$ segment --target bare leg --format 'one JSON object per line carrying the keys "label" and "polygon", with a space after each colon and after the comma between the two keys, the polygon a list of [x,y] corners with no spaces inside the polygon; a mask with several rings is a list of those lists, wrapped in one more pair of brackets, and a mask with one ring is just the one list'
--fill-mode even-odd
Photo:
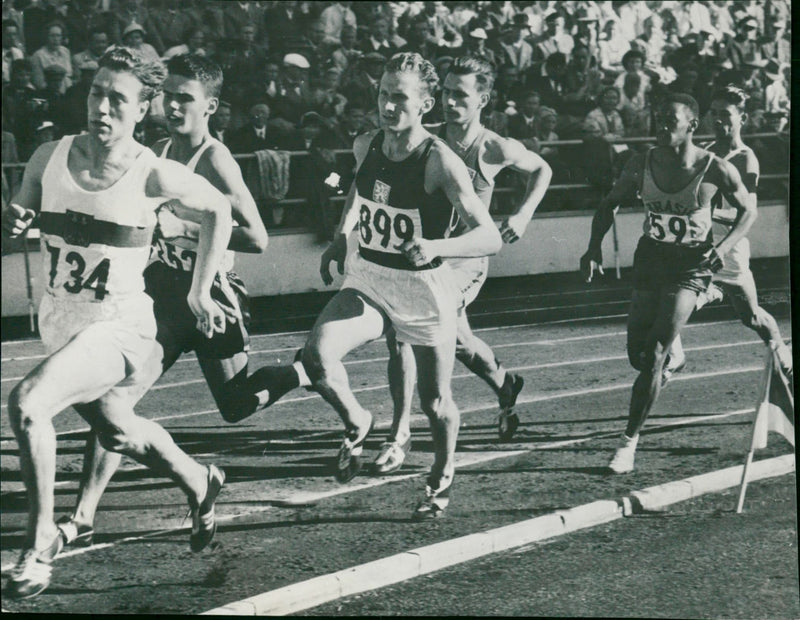
{"label": "bare leg", "polygon": [[457,335],[456,358],[468,368],[471,372],[485,381],[499,396],[503,387],[507,372],[498,361],[490,347],[473,333],[464,309],[458,313],[457,326]]}
{"label": "bare leg", "polygon": [[416,362],[412,345],[397,342],[396,335],[393,329],[388,329],[386,336],[386,340],[389,351],[388,374],[390,391],[393,399],[393,419],[389,437],[402,445],[410,436],[410,419],[414,388],[416,381]]}
{"label": "bare leg", "polygon": [[334,297],[319,316],[304,348],[302,361],[315,389],[340,415],[348,432],[358,432],[370,424],[371,414],[358,403],[349,385],[348,377],[342,359],[352,350],[382,335],[388,322],[383,312],[363,294],[353,289],[342,289]]}

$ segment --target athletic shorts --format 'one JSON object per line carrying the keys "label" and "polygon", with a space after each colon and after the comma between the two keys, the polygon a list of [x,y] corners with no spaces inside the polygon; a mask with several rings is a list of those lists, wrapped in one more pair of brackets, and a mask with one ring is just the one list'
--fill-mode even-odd
{"label": "athletic shorts", "polygon": [[699,267],[704,259],[703,254],[711,248],[710,244],[693,247],[689,247],[657,242],[644,235],[638,243],[634,256],[633,273],[633,289],[657,291],[659,290],[676,291],[681,288],[700,293],[706,291],[712,279],[712,270]]}
{"label": "athletic shorts", "polygon": [[61,299],[45,293],[40,304],[38,320],[40,334],[48,354],[54,353],[63,347],[78,333],[91,338],[84,340],[89,350],[110,345],[121,352],[126,362],[126,379],[118,385],[131,383],[131,376],[144,366],[154,346],[157,328],[153,313],[152,299],[144,294],[118,302],[107,301],[96,303]]}
{"label": "athletic shorts", "polygon": [[386,313],[396,332],[398,341],[426,346],[436,346],[449,340],[455,342],[457,310],[460,303],[451,268],[445,260],[439,267],[420,271],[404,270],[381,266],[363,258],[356,252],[348,259],[346,276],[341,289],[348,288],[361,292],[374,302]]}
{"label": "athletic shorts", "polygon": [[447,262],[450,266],[453,272],[454,282],[459,291],[460,311],[464,309],[474,301],[486,280],[488,272],[488,257],[479,257],[481,258],[453,259],[447,259]]}
{"label": "athletic shorts", "polygon": [[211,290],[211,298],[227,306],[238,306],[244,319],[235,323],[227,322],[225,333],[216,333],[210,338],[206,338],[197,328],[197,319],[188,305],[187,298],[192,282],[192,273],[175,270],[159,262],[155,262],[148,266],[144,273],[146,293],[153,299],[153,310],[160,329],[157,338],[164,345],[161,329],[166,328],[177,342],[182,352],[194,351],[199,358],[210,359],[228,359],[238,353],[249,350],[249,299],[243,282],[232,272],[216,277]]}
{"label": "athletic shorts", "polygon": [[[750,270],[750,244],[748,238],[743,238],[733,246],[733,247],[723,258],[723,268],[713,276],[713,282],[717,282],[734,286],[742,285],[754,279]],[[712,230],[715,238],[721,240],[728,234],[730,228],[722,224],[714,223]]]}

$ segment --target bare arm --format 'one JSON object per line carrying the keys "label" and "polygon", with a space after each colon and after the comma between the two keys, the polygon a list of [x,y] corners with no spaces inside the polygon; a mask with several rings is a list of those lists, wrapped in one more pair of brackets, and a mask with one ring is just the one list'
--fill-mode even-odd
{"label": "bare arm", "polygon": [[[330,272],[330,261],[336,261],[339,274],[344,274],[344,266],[347,250],[347,240],[349,235],[355,227],[358,220],[358,205],[356,199],[357,194],[356,185],[354,180],[347,195],[342,214],[332,242],[322,255],[320,266],[320,274],[324,283],[329,286],[334,280]],[[366,156],[371,142],[376,132],[374,131],[358,136],[355,141],[353,148],[355,159],[355,167],[358,171]]]}
{"label": "bare arm", "polygon": [[591,280],[594,271],[598,270],[602,274],[602,252],[601,247],[603,239],[612,225],[614,214],[622,201],[634,193],[640,185],[641,175],[643,171],[644,159],[642,155],[634,155],[626,164],[619,178],[615,183],[608,195],[600,201],[592,220],[591,233],[587,251],[581,258],[580,263],[581,270],[587,282]]}
{"label": "bare arm", "polygon": [[445,239],[428,240],[417,238],[403,244],[401,249],[414,264],[424,264],[438,256],[443,258],[478,257],[495,254],[502,246],[502,238],[487,209],[476,195],[465,164],[459,157],[443,144],[435,143],[426,167],[426,181],[430,178],[433,182],[431,190],[442,189],[460,217],[471,229],[462,235]]}
{"label": "bare arm", "polygon": [[[517,171],[527,175],[527,183],[524,197],[513,214],[506,218],[501,226],[501,233],[504,241],[511,244],[521,238],[546,192],[552,179],[552,170],[548,163],[538,155],[525,148],[520,142],[512,139],[505,139],[498,145],[503,161],[503,167],[510,167]],[[490,155],[490,143],[487,143],[487,156]]]}
{"label": "bare arm", "polygon": [[715,160],[710,171],[714,182],[719,188],[730,205],[737,209],[737,217],[731,229],[721,242],[716,245],[717,255],[722,256],[728,253],[733,246],[745,237],[757,217],[755,193],[748,190],[736,168],[727,161]]}
{"label": "bare arm", "polygon": [[32,222],[41,207],[42,191],[41,181],[44,170],[58,142],[51,142],[42,145],[36,149],[25,168],[21,185],[17,193],[3,210],[2,218],[3,232],[13,239],[23,233]]}

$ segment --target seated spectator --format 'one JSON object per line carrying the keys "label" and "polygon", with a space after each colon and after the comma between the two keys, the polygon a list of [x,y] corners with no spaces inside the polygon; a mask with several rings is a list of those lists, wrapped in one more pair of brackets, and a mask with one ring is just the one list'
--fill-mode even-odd
{"label": "seated spectator", "polygon": [[608,19],[603,30],[604,35],[600,40],[598,44],[599,48],[599,67],[608,75],[614,76],[623,71],[622,61],[623,55],[630,50],[630,43],[622,36],[617,19]]}
{"label": "seated spectator", "polygon": [[318,114],[327,119],[334,119],[342,114],[347,100],[339,91],[340,85],[340,80],[342,72],[336,67],[330,67],[323,75],[312,87],[310,96],[313,109]]}
{"label": "seated spectator", "polygon": [[575,46],[582,45],[588,48],[591,56],[598,59],[599,53],[599,36],[598,32],[599,22],[599,10],[595,9],[592,5],[586,5],[577,10],[574,18],[577,23],[577,30],[573,38]]}
{"label": "seated spectator", "polygon": [[699,72],[697,66],[693,64],[686,64],[680,68],[677,78],[671,85],[670,89],[674,92],[680,92],[691,95],[693,98],[697,98],[696,88],[699,77]]}
{"label": "seated spectator", "polygon": [[265,18],[265,8],[262,2],[245,1],[229,2],[223,2],[223,19],[226,38],[233,38],[240,37],[244,27],[249,25],[254,27],[254,32],[253,43],[260,47],[264,42],[264,34],[262,30]]}
{"label": "seated spectator", "polygon": [[509,137],[509,132],[508,128],[509,122],[509,116],[501,110],[497,109],[498,104],[500,97],[496,88],[492,90],[491,95],[487,104],[483,109],[481,113],[481,119],[484,126],[494,132],[504,137]]}
{"label": "seated spectator", "polygon": [[487,45],[488,36],[484,28],[477,27],[468,31],[464,39],[464,45],[456,55],[457,57],[467,55],[485,60],[496,67],[497,59],[495,53]]}
{"label": "seated spectator", "polygon": [[386,60],[380,52],[369,52],[358,63],[355,71],[343,85],[343,92],[347,93],[348,101],[370,112],[377,109],[377,100],[380,80]]}
{"label": "seated spectator", "polygon": [[122,35],[122,40],[124,45],[136,51],[148,62],[158,61],[160,57],[154,46],[144,41],[145,30],[141,24],[134,22],[124,28]]}
{"label": "seated spectator", "polygon": [[296,48],[303,36],[302,28],[301,13],[297,2],[293,0],[286,0],[277,3],[265,12],[264,23],[271,51],[282,57],[288,50]]}
{"label": "seated spectator", "polygon": [[162,57],[162,61],[166,62],[172,57],[191,53],[203,56],[207,55],[204,47],[205,39],[205,33],[202,26],[191,26],[186,31],[183,38],[185,42],[167,49]]}
{"label": "seated spectator", "polygon": [[2,81],[3,87],[10,83],[11,77],[11,68],[14,61],[22,59],[25,55],[19,44],[19,27],[15,22],[8,20],[3,22],[2,31],[2,47],[3,51],[2,66]]}
{"label": "seated spectator", "polygon": [[414,52],[418,53],[427,60],[433,62],[440,53],[442,53],[442,49],[434,40],[430,24],[424,16],[420,16],[412,21],[406,34],[407,43],[397,51],[400,52]]}
{"label": "seated spectator", "polygon": [[509,101],[515,102],[515,105],[519,103],[527,90],[523,87],[521,75],[513,64],[500,65],[495,83],[497,94],[495,106],[497,110],[504,111],[508,105]]}
{"label": "seated spectator", "polygon": [[784,77],[784,71],[787,67],[778,63],[776,59],[771,59],[764,68],[763,72],[767,80],[767,85],[765,89],[765,109],[767,114],[778,113],[787,114],[790,108],[790,101],[787,86],[787,81]]}
{"label": "seated spectator", "polygon": [[665,22],[655,13],[643,21],[644,33],[631,42],[631,48],[639,51],[642,55],[642,66],[646,59],[649,65],[659,66],[661,65],[667,41],[663,28]]}
{"label": "seated spectator", "polygon": [[[190,12],[183,10],[181,0],[162,0],[161,7],[153,10],[150,14],[152,30],[157,34],[163,47],[160,51],[165,59],[188,52],[179,52],[168,55],[169,51],[186,45],[188,41],[188,33],[202,26]],[[195,47],[203,47],[201,43]]]}
{"label": "seated spectator", "polygon": [[310,65],[308,60],[301,54],[291,53],[284,56],[281,74],[281,91],[275,99],[274,110],[275,116],[293,125],[297,124],[304,113],[310,111],[312,104],[311,88],[308,82]]}
{"label": "seated spectator", "polygon": [[228,101],[220,100],[217,110],[209,119],[209,126],[210,132],[213,137],[227,146],[229,146],[230,137],[228,131],[231,119],[231,106]]}
{"label": "seated spectator", "polygon": [[[603,76],[597,65],[596,59],[592,56],[589,49],[584,44],[579,44],[574,47],[571,60],[568,64],[563,81],[563,93],[564,103],[559,112],[563,117],[562,127],[569,125],[578,125],[585,117],[588,112],[594,107],[595,101],[600,92]],[[565,133],[572,133],[566,130]]]}
{"label": "seated spectator", "polygon": [[65,94],[63,99],[64,111],[61,126],[62,134],[78,134],[88,129],[88,115],[86,102],[95,75],[98,69],[98,62],[91,60],[84,60],[74,68],[78,71],[79,79]]}
{"label": "seated spectator", "polygon": [[260,103],[253,106],[249,111],[249,122],[231,135],[228,148],[235,154],[244,154],[266,149],[285,149],[286,142],[284,138],[285,134],[267,125],[270,118],[270,109],[266,104]]}
{"label": "seated spectator", "polygon": [[102,29],[94,29],[88,32],[88,48],[72,56],[72,64],[76,71],[78,67],[88,62],[100,63],[98,62],[109,46],[109,40],[108,33]]}
{"label": "seated spectator", "polygon": [[544,15],[545,31],[537,41],[534,52],[534,60],[538,62],[547,59],[554,53],[558,52],[562,54],[566,57],[570,55],[574,46],[574,41],[571,35],[565,30],[565,19],[563,14],[555,9],[553,9]]}
{"label": "seated spectator", "polygon": [[769,16],[768,24],[770,33],[762,43],[762,53],[764,57],[776,59],[780,64],[789,65],[791,61],[791,42],[786,30],[787,24],[789,18],[778,11]]}
{"label": "seated spectator", "polygon": [[46,101],[46,105],[42,109],[43,114],[39,120],[50,120],[54,125],[54,132],[59,137],[64,134],[63,127],[67,113],[65,105],[65,95],[66,91],[65,84],[66,71],[61,65],[52,65],[44,69],[45,81],[45,88],[37,90],[37,97]]}
{"label": "seated spectator", "polygon": [[622,74],[618,75],[613,84],[621,93],[627,74],[635,74],[639,76],[640,84],[640,96],[644,96],[648,92],[650,85],[650,78],[643,70],[645,59],[644,55],[640,50],[632,49],[624,55],[622,62],[624,70]]}
{"label": "seated spectator", "polygon": [[43,110],[46,101],[38,97],[31,80],[32,66],[30,59],[22,59],[14,60],[11,70],[11,82],[2,92],[3,116],[16,139],[19,157],[26,162],[32,152],[33,137],[37,121]]}
{"label": "seated spectator", "polygon": [[355,15],[351,9],[352,2],[341,0],[339,1],[330,3],[321,13],[319,19],[323,29],[325,37],[332,39],[336,41],[340,41],[343,27],[347,26],[351,27],[355,31],[357,27],[357,20]]}
{"label": "seated spectator", "polygon": [[71,86],[72,66],[69,49],[62,45],[63,37],[63,26],[59,23],[51,23],[47,29],[47,41],[46,45],[37,50],[31,57],[33,71],[32,78],[34,86],[38,89],[44,89],[46,85],[45,81],[44,68],[52,66],[61,66],[64,70],[65,87]]}
{"label": "seated spectator", "polygon": [[548,161],[554,161],[558,156],[558,146],[541,146],[541,142],[549,142],[559,140],[559,135],[554,131],[558,121],[558,113],[553,109],[545,106],[539,107],[539,113],[534,124],[534,132],[533,137],[537,140],[540,145],[539,154]]}
{"label": "seated spectator", "polygon": [[422,15],[426,18],[430,26],[432,38],[436,45],[442,48],[458,48],[462,46],[463,42],[461,35],[457,29],[450,22],[450,11],[444,2],[438,2],[424,1]]}
{"label": "seated spectator", "polygon": [[534,147],[534,142],[529,141],[536,136],[536,125],[539,119],[539,115],[541,106],[541,97],[536,91],[528,91],[520,102],[518,109],[519,113],[509,118],[508,123],[508,135],[520,141],[532,150],[538,150],[538,146]]}
{"label": "seated spectator", "polygon": [[357,36],[356,28],[347,25],[342,28],[340,36],[341,42],[328,48],[328,54],[331,60],[327,63],[328,69],[333,68],[338,69],[340,73],[346,72],[353,63],[357,61],[363,54],[360,50],[356,48]]}
{"label": "seated spectator", "polygon": [[[66,12],[62,19],[65,25],[65,37],[67,41],[67,45],[73,53],[80,50],[89,48],[92,32],[99,30],[109,34],[113,25],[113,14],[103,7],[103,3],[95,0],[73,0],[67,3]],[[77,65],[73,57],[73,68]],[[110,44],[110,39],[106,43],[107,48]]]}
{"label": "seated spectator", "polygon": [[[7,168],[2,168],[2,207],[4,208],[17,193],[21,176],[21,172],[18,168],[11,167]],[[2,131],[2,140],[1,144],[2,152],[2,164],[11,164],[18,163],[19,159],[14,135],[10,132],[6,131]]]}
{"label": "seated spectator", "polygon": [[548,57],[538,72],[531,74],[526,82],[530,88],[537,91],[540,95],[542,103],[559,111],[564,108],[563,81],[567,68],[566,56],[562,53],[556,52]]}
{"label": "seated spectator", "polygon": [[499,62],[504,65],[512,65],[520,74],[526,71],[533,65],[535,49],[525,40],[529,33],[529,29],[526,15],[519,14],[514,16],[513,21],[504,25],[500,35]]}
{"label": "seated spectator", "polygon": [[255,74],[263,67],[267,56],[267,50],[256,42],[257,32],[256,25],[247,23],[242,26],[238,34],[239,38],[239,44],[235,49],[234,63],[239,71],[243,73],[244,79]]}
{"label": "seated spectator", "polygon": [[156,51],[155,58],[159,56],[158,50],[163,52],[165,48],[156,30],[152,28],[150,14],[146,5],[138,0],[118,0],[112,4],[113,10],[111,38],[113,44],[118,45],[125,44],[125,32],[130,25],[135,24],[140,26],[143,38],[147,34],[146,42]]}
{"label": "seated spectator", "polygon": [[753,16],[746,16],[737,23],[737,34],[730,42],[726,51],[728,59],[735,69],[742,68],[747,62],[760,62],[765,61],[761,45],[758,41],[758,21]]}
{"label": "seated spectator", "polygon": [[358,49],[365,54],[375,52],[382,54],[388,60],[398,49],[389,41],[390,28],[390,24],[389,20],[382,16],[378,16],[371,21],[367,35],[358,45]]}
{"label": "seated spectator", "polygon": [[620,97],[619,111],[626,129],[626,136],[650,136],[650,122],[651,112],[647,100],[647,96],[641,91],[641,76],[636,73],[626,73]]}
{"label": "seated spectator", "polygon": [[601,93],[598,106],[587,114],[585,127],[590,127],[592,123],[596,124],[600,131],[599,136],[609,140],[619,139],[625,136],[625,127],[621,116],[617,109],[620,103],[620,95],[618,90],[614,87],[605,87]]}

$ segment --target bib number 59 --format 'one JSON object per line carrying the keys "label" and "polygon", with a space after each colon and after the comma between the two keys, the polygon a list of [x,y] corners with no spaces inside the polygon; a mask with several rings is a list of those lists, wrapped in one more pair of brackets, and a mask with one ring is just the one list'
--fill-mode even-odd
{"label": "bib number 59", "polygon": [[661,241],[665,241],[680,244],[686,235],[687,231],[687,221],[685,217],[674,215],[668,215],[650,212],[649,216],[650,236],[656,240]]}

